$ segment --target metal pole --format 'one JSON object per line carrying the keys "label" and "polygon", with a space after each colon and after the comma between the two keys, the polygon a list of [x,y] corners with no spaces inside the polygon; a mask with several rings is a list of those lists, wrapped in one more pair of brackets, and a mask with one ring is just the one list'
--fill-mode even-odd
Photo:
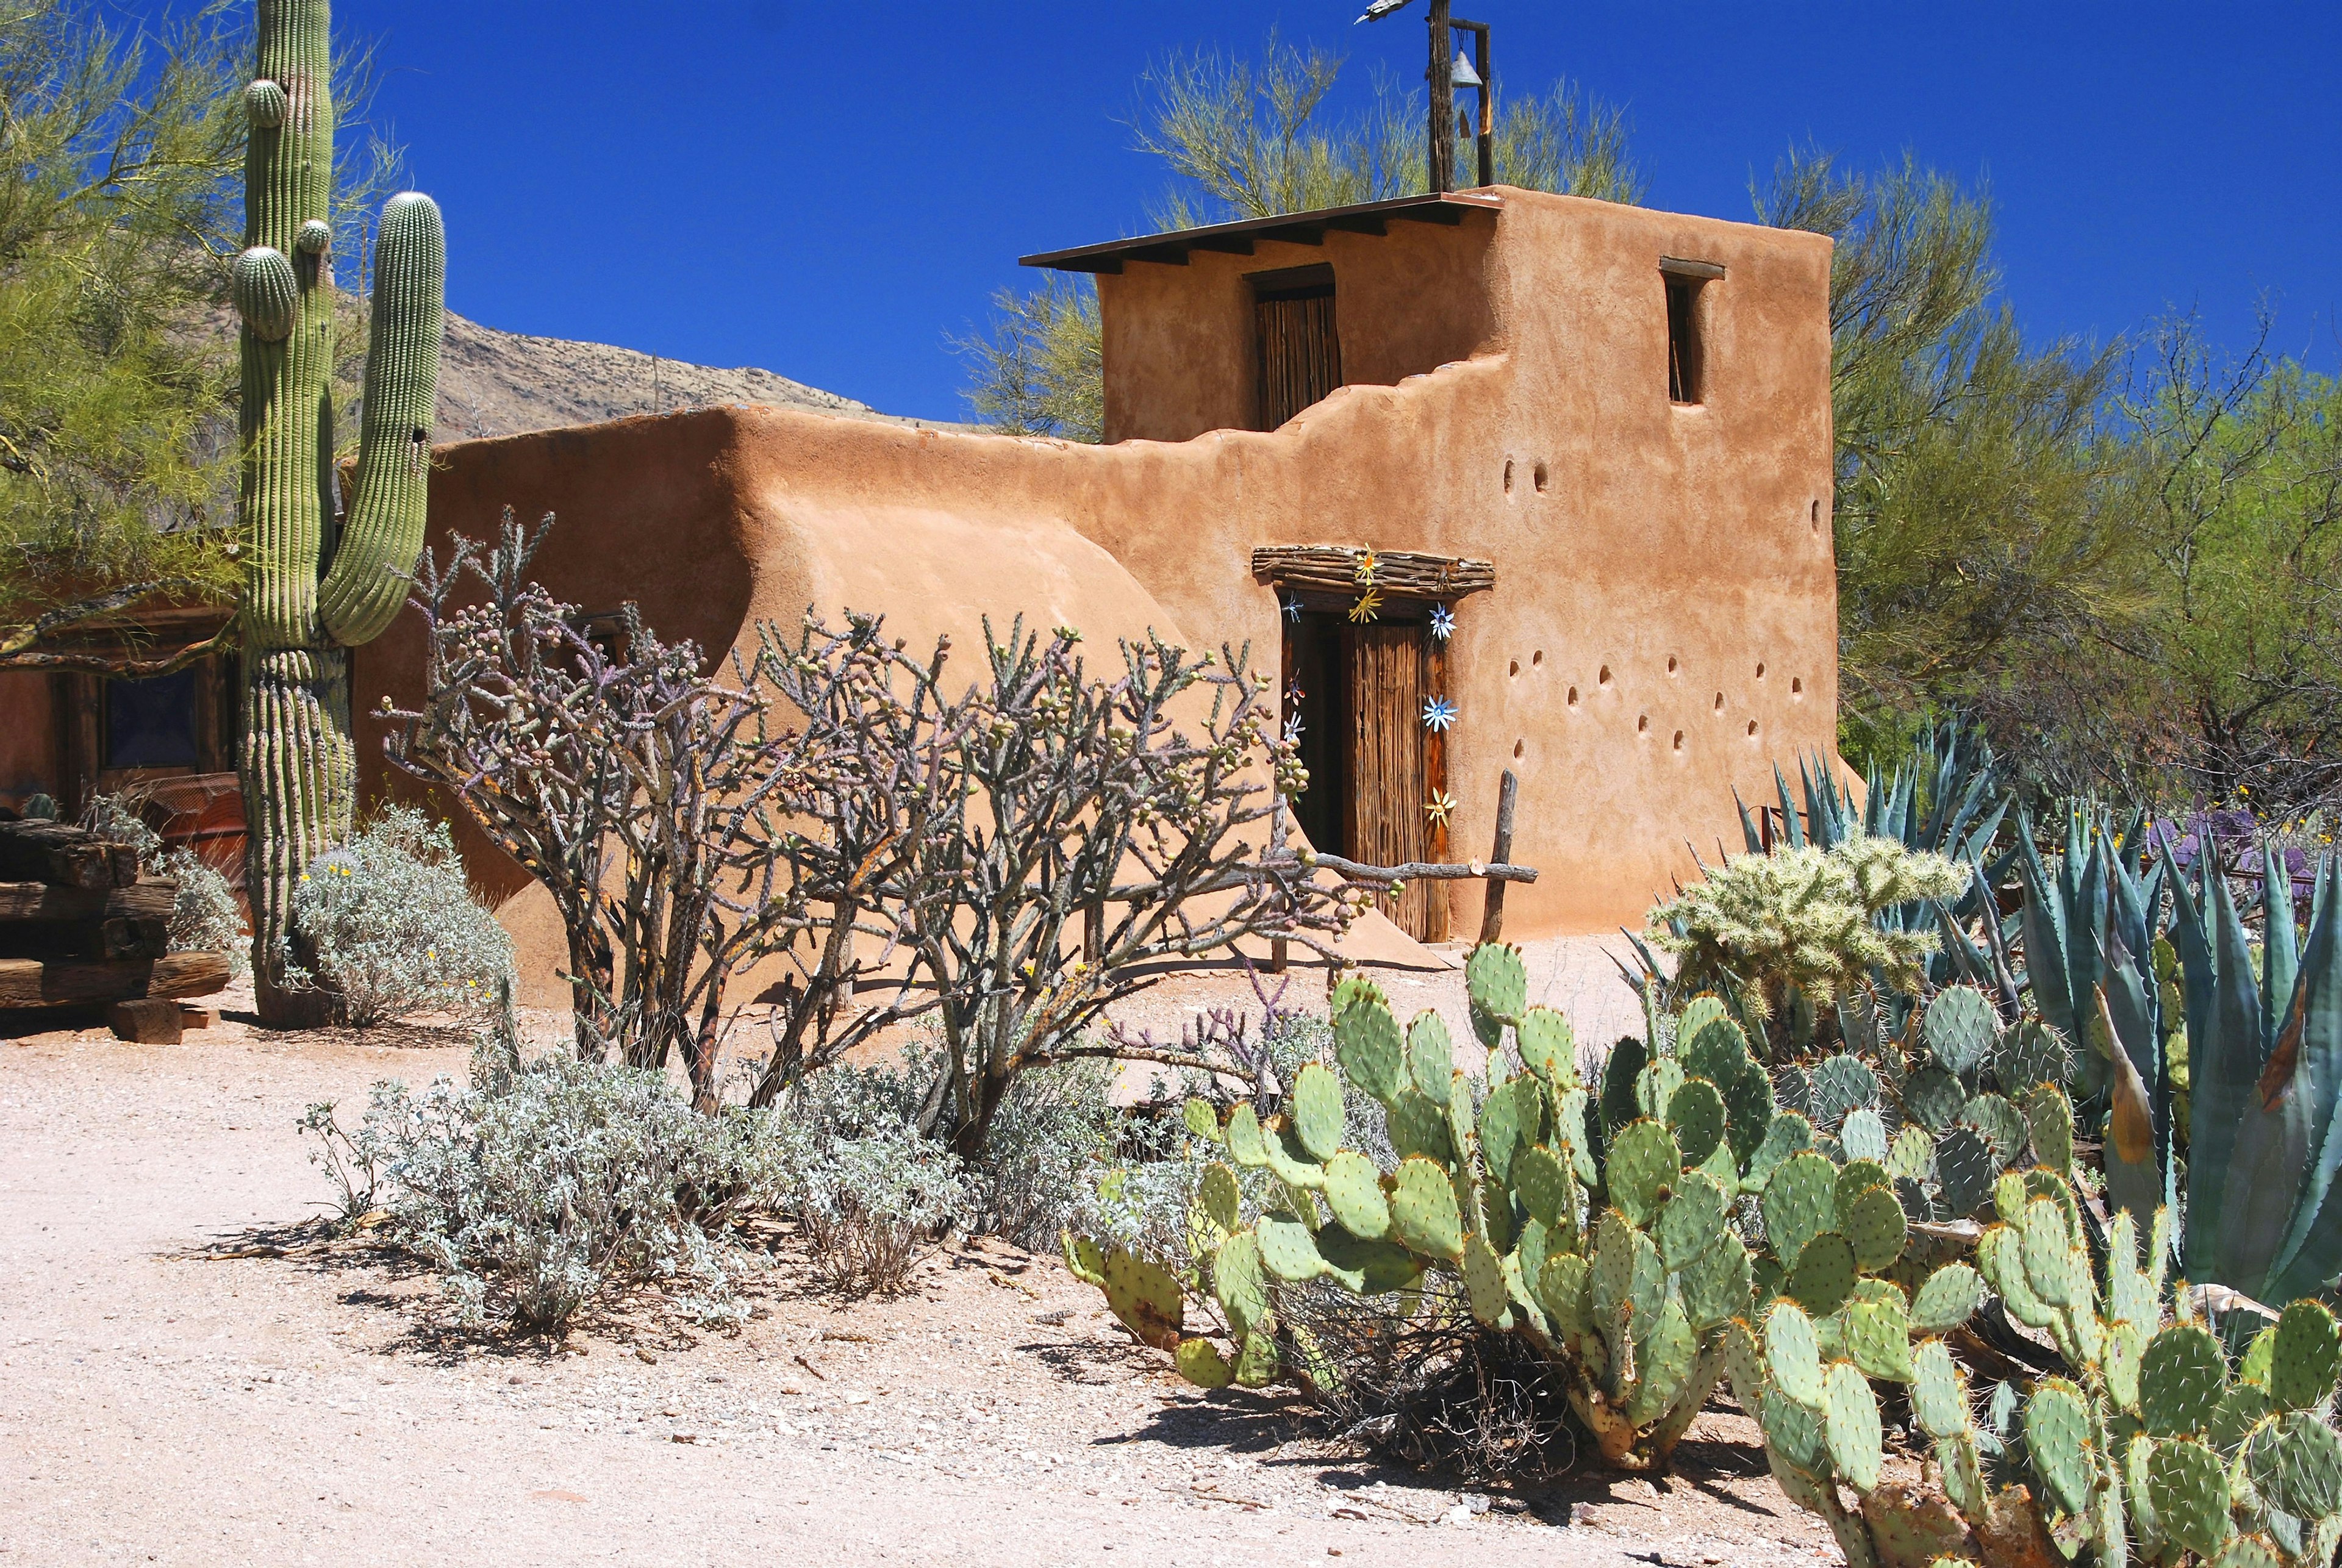
{"label": "metal pole", "polygon": [[1428,76],[1430,103],[1429,182],[1432,194],[1444,194],[1454,189],[1454,96],[1452,65],[1451,0],[1431,0],[1429,23],[1430,55]]}

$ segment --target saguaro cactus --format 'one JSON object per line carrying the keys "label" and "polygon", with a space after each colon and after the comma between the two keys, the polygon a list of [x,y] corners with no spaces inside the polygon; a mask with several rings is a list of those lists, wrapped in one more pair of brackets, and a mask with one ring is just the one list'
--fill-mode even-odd
{"label": "saguaro cactus", "polygon": [[428,453],[442,335],[445,255],[441,216],[429,198],[411,192],[389,202],[380,225],[355,495],[345,519],[337,504],[329,376],[335,347],[331,213],[335,123],[328,0],[258,0],[256,77],[245,94],[250,128],[246,168],[245,249],[232,269],[233,295],[243,322],[240,515],[254,557],[242,612],[245,694],[241,774],[250,827],[246,884],[254,916],[255,984],[263,1019],[281,1024],[314,1021],[330,1008],[330,998],[286,992],[280,983],[289,890],[305,864],[347,833],[355,793],[346,650],[379,635],[404,600],[404,577],[421,550]]}

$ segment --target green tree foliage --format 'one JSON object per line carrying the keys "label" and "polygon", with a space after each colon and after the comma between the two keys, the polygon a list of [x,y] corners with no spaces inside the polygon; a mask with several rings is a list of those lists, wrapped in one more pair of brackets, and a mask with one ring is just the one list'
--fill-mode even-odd
{"label": "green tree foliage", "polygon": [[87,0],[62,0],[0,18],[0,617],[37,614],[75,595],[139,579],[174,579],[205,595],[232,591],[237,574],[229,538],[215,526],[232,517],[233,440],[224,439],[217,415],[233,390],[234,359],[195,325],[220,289],[219,254],[235,221],[229,177],[240,159],[243,135],[236,48],[218,10],[207,11],[156,36],[121,33]]}
{"label": "green tree foliage", "polygon": [[1908,159],[1877,175],[1845,170],[1826,154],[1793,154],[1756,199],[1762,222],[1828,235],[1836,242],[1832,274],[1833,410],[1837,436],[1835,520],[1840,595],[1840,683],[1851,752],[1902,729],[1930,706],[1988,707],[2049,642],[2076,639],[2130,603],[2120,519],[2106,490],[2120,455],[2100,416],[2119,362],[2069,340],[2030,348],[1999,290],[1989,198]]}
{"label": "green tree foliage", "polygon": [[[1136,148],[1164,161],[1174,179],[1150,211],[1150,226],[1160,231],[1373,201],[1423,191],[1428,185],[1425,98],[1378,75],[1364,109],[1345,117],[1329,105],[1344,57],[1318,48],[1286,45],[1272,30],[1258,61],[1211,52],[1174,55],[1145,73],[1135,129]],[[968,403],[981,422],[1006,431],[1096,441],[1103,430],[1099,311],[1092,283],[1054,279],[1027,293],[1006,287],[995,294],[990,330],[950,340],[969,365]],[[1622,202],[1640,202],[1646,182],[1630,156],[1623,115],[1563,81],[1542,97],[1506,98],[1499,88],[1495,156],[1497,183]],[[1458,168],[1472,167],[1468,145],[1459,155]]]}
{"label": "green tree foliage", "polygon": [[[215,3],[177,21],[134,32],[114,25],[99,0],[45,0],[0,15],[0,667],[77,662],[46,645],[53,634],[160,594],[219,601],[237,593],[245,569],[235,528],[235,327],[225,303],[226,264],[241,246],[240,183],[246,123],[241,95],[251,67],[245,6]],[[356,146],[340,182],[336,251],[362,255],[359,225],[395,173],[395,155],[377,141]],[[365,355],[363,328],[344,334],[344,401]],[[371,63],[362,48],[341,66],[363,105]]]}
{"label": "green tree foliage", "polygon": [[2107,629],[2104,657],[2117,665],[2145,751],[2197,794],[2263,801],[2280,813],[2329,801],[2342,786],[2342,384],[2266,352],[2267,333],[2243,357],[2226,361],[2204,344],[2192,318],[2161,322],[2140,350],[2131,386],[2118,402],[2127,465],[2121,511],[2148,609]]}

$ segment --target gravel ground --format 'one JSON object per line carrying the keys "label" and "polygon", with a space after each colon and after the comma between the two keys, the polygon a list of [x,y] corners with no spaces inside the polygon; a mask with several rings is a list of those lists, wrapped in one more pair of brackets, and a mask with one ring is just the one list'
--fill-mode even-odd
{"label": "gravel ground", "polygon": [[850,1562],[1289,1563],[1336,1556],[1412,1563],[1574,1562],[1769,1567],[1837,1561],[1824,1530],[1779,1497],[1743,1418],[1723,1407],[1701,1418],[1676,1477],[1656,1484],[1586,1473],[1492,1497],[1324,1445],[1291,1403],[1237,1392],[1206,1395],[1180,1384],[1051,1259],[986,1243],[939,1252],[903,1298],[844,1304],[796,1287],[784,1269],[757,1287],[756,1316],[738,1335],[699,1337],[620,1323],[555,1347],[449,1335],[438,1324],[434,1281],[364,1245],[283,1243],[322,1191],[292,1124],[313,1100],[358,1101],[374,1079],[463,1072],[465,1054],[428,1036],[266,1035],[231,1020],[174,1048],[126,1046],[94,1031],[0,1040],[0,1558],[21,1563],[734,1563],[810,1552]]}

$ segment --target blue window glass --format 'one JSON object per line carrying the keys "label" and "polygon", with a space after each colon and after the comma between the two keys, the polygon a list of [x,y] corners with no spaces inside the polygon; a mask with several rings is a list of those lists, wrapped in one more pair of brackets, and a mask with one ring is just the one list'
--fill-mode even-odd
{"label": "blue window glass", "polygon": [[106,766],[110,768],[197,766],[199,759],[195,724],[196,671],[193,668],[145,680],[108,680],[105,692]]}

